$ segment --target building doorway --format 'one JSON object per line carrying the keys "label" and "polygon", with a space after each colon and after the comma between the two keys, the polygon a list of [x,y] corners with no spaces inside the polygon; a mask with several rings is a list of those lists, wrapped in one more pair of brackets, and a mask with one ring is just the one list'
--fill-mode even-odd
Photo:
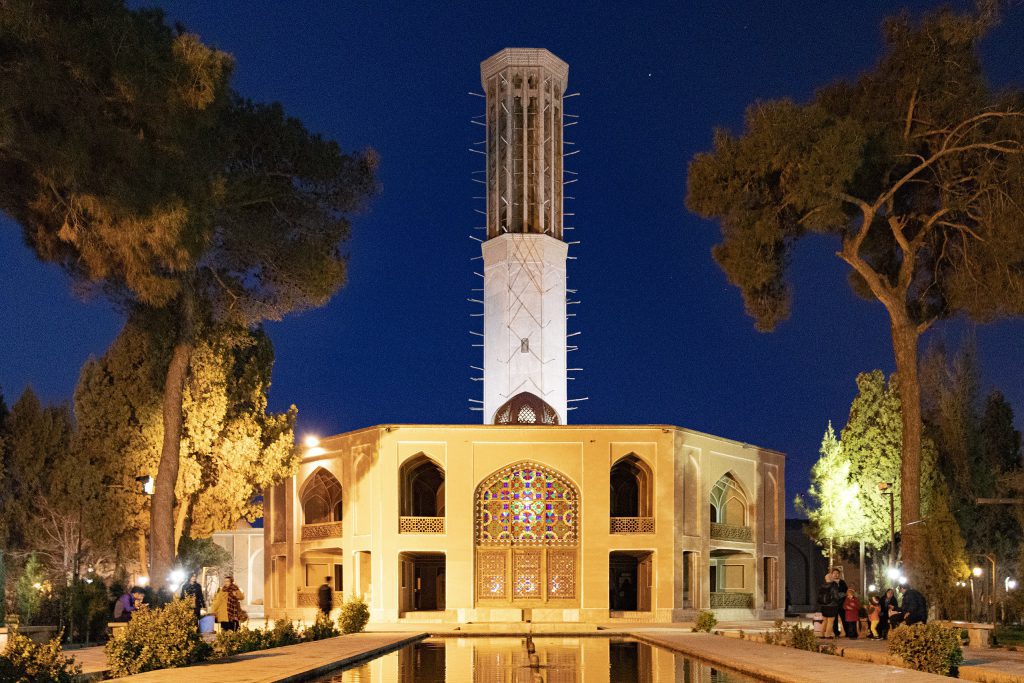
{"label": "building doorway", "polygon": [[446,562],[445,555],[441,553],[401,553],[399,557],[400,567],[400,591],[399,608],[401,613],[420,611],[444,611],[446,602]]}
{"label": "building doorway", "polygon": [[653,553],[649,551],[618,551],[610,553],[609,566],[609,603],[611,611],[651,611],[651,594],[653,567]]}

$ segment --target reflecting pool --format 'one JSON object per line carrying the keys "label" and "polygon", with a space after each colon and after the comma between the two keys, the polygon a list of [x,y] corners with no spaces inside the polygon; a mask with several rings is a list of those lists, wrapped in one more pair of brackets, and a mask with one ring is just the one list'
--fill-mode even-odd
{"label": "reflecting pool", "polygon": [[433,638],[421,641],[352,668],[317,679],[322,683],[647,683],[665,682],[688,683],[749,683],[759,679],[722,670],[673,652],[631,639],[590,637],[576,638],[475,637],[471,638]]}

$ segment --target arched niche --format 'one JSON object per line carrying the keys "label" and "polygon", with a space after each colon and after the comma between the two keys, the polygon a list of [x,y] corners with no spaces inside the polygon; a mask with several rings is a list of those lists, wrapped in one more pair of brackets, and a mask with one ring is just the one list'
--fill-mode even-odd
{"label": "arched niche", "polygon": [[646,463],[633,452],[615,461],[610,470],[610,516],[623,518],[636,517],[651,517],[653,513],[653,477],[650,469]]}
{"label": "arched niche", "polygon": [[529,392],[521,392],[502,404],[495,412],[493,419],[493,424],[559,425],[560,423],[557,411],[537,396]]}
{"label": "arched niche", "polygon": [[748,508],[749,500],[747,494],[733,475],[728,472],[721,476],[711,490],[710,495],[710,510],[712,523],[726,524],[734,526],[748,526]]}
{"label": "arched niche", "polygon": [[445,517],[445,473],[443,468],[435,461],[423,453],[419,453],[402,464],[399,474],[400,482],[400,515],[419,517]]}
{"label": "arched niche", "polygon": [[332,474],[320,466],[306,479],[300,490],[300,497],[303,513],[303,523],[308,525],[343,521],[343,501],[341,484]]}

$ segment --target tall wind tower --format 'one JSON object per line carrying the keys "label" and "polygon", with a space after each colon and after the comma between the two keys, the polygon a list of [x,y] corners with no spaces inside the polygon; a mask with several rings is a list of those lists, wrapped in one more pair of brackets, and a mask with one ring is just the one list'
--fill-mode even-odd
{"label": "tall wind tower", "polygon": [[508,48],[481,63],[481,77],[486,99],[486,239],[482,245],[484,268],[484,323],[483,412],[485,424],[566,424],[568,408],[567,388],[566,283],[567,244],[563,240],[563,98],[567,82],[568,65],[545,49]]}

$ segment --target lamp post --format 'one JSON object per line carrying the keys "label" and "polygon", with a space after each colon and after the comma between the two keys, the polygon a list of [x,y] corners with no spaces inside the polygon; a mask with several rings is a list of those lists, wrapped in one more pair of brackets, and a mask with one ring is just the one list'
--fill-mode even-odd
{"label": "lamp post", "polygon": [[889,496],[890,528],[890,536],[889,567],[895,567],[895,532],[894,509],[894,487],[892,482],[878,482],[877,487],[881,494]]}
{"label": "lamp post", "polygon": [[971,589],[971,620],[973,621],[976,615],[975,606],[975,594],[974,579],[982,577],[983,571],[982,567],[977,566],[973,566],[970,579]]}
{"label": "lamp post", "polygon": [[[995,556],[990,553],[976,555],[982,557],[991,563],[991,591],[988,598],[989,608],[989,620],[994,626],[995,622],[995,607],[996,577],[997,573]],[[980,577],[983,572],[980,567],[974,567],[974,575]]]}

